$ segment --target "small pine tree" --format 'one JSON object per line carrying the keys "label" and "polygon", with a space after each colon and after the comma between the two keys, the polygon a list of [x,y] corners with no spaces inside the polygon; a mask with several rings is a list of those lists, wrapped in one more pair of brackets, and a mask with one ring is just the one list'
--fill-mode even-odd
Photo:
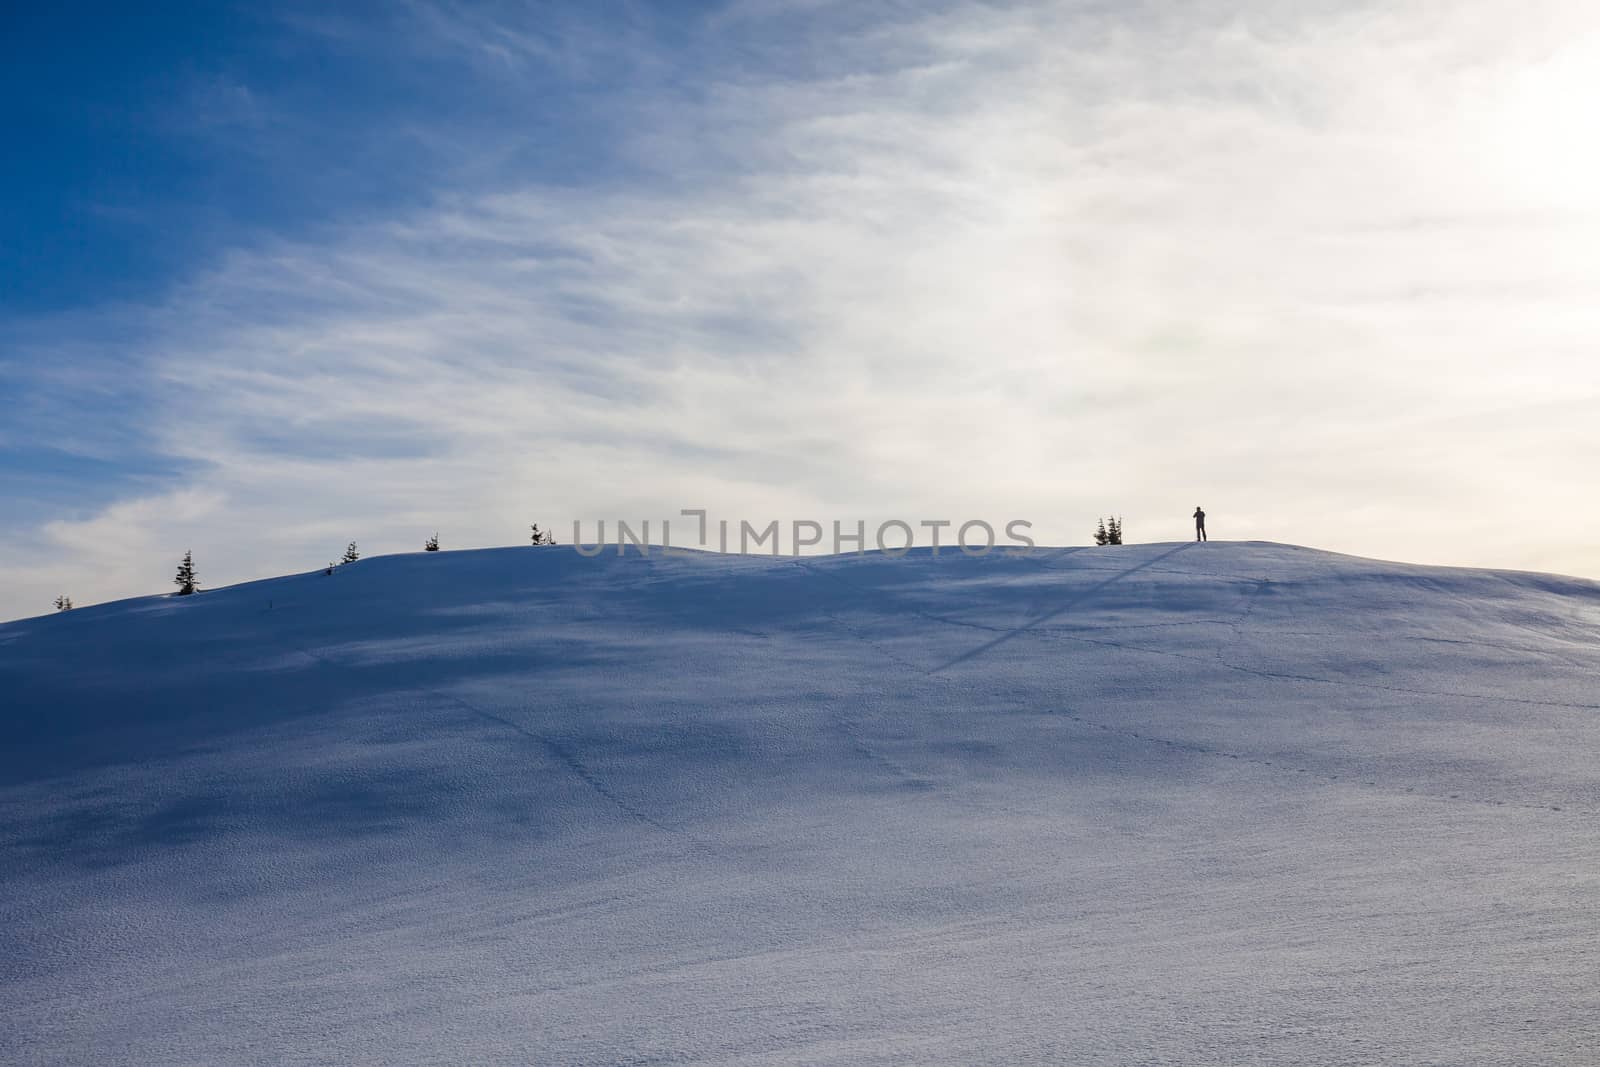
{"label": "small pine tree", "polygon": [[1110,545],[1123,545],[1123,538],[1122,521],[1119,515],[1112,518],[1107,527],[1107,531]]}
{"label": "small pine tree", "polygon": [[1105,522],[1103,518],[1099,519],[1094,537],[1094,541],[1097,546],[1103,546],[1110,543],[1110,536]]}
{"label": "small pine tree", "polygon": [[192,559],[192,552],[187,551],[176,573],[174,581],[178,588],[178,595],[190,595],[196,592],[199,583]]}
{"label": "small pine tree", "polygon": [[360,555],[357,549],[356,543],[352,541],[348,546],[341,561],[344,565],[359,561]]}
{"label": "small pine tree", "polygon": [[73,606],[70,597],[64,595],[56,597],[55,606],[58,611],[64,611],[71,610]]}
{"label": "small pine tree", "polygon": [[432,552],[440,551],[439,538],[436,532],[434,535],[425,541],[425,551]]}
{"label": "small pine tree", "polygon": [[556,541],[552,533],[545,531],[541,531],[536,523],[531,525],[531,543],[534,545],[555,545]]}

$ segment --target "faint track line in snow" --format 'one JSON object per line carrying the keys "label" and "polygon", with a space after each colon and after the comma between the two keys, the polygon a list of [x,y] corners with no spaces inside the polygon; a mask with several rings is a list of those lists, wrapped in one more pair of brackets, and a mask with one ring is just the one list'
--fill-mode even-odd
{"label": "faint track line in snow", "polygon": [[1047,713],[1102,732],[1153,745],[1246,763],[1305,776],[1336,784],[1372,787],[1395,796],[1451,802],[1464,802],[1489,807],[1517,808],[1522,810],[1560,812],[1593,817],[1600,815],[1600,811],[1563,805],[1497,799],[1459,793],[1445,793],[1419,790],[1412,787],[1398,787],[1356,774],[1340,775],[1331,774],[1286,760],[1268,760],[1262,757],[1191,741],[1185,741],[1107,724],[1070,711],[1059,711]]}
{"label": "faint track line in snow", "polygon": [[[1284,760],[1273,761],[1246,753],[1112,726],[1071,712],[1061,712],[1061,716],[1082,725],[1147,744],[1153,744],[1295,773],[1342,785],[1365,785],[1394,794],[1446,802],[1463,801],[1484,806],[1517,808],[1523,810],[1565,812],[1589,816],[1600,815],[1597,811],[1568,806],[1504,800],[1453,793],[1420,791],[1414,788],[1383,785],[1375,778],[1366,778],[1356,775],[1334,775]],[[1352,685],[1422,695],[1451,698],[1469,695],[1399,688],[1355,681],[1327,679],[1261,672],[1227,660],[1227,651],[1242,639],[1246,625],[1261,603],[1261,594],[1273,583],[1267,578],[1251,578],[1255,585],[1244,611],[1226,623],[1232,631],[1232,639],[1215,650],[1214,658],[1223,668],[1270,678],[1280,678],[1334,685]],[[1123,650],[1142,651],[1204,663],[1205,658],[1176,652],[1057,634],[1065,640],[1086,641]],[[1513,698],[1470,695],[1483,700],[1516,700],[1523,703],[1539,703],[1557,707],[1583,709],[1591,706],[1530,701]]]}
{"label": "faint track line in snow", "polygon": [[1398,693],[1408,695],[1507,703],[1574,710],[1600,710],[1600,705],[1468,692],[1419,689],[1351,679],[1334,679],[1254,668],[1221,659],[1219,653],[1203,656],[1075,635],[1057,630],[1050,633],[1061,640],[1089,644],[1205,664],[1213,663],[1225,669],[1267,679],[1307,682],[1338,687],[1351,687]]}
{"label": "faint track line in snow", "polygon": [[[851,748],[866,759],[900,780],[902,785],[924,789],[933,783],[930,778],[915,773],[867,741],[858,722],[840,709],[832,714],[832,720]],[[856,626],[825,606],[819,606],[819,610],[838,626],[878,652],[881,656],[919,678],[927,675],[924,667],[901,656],[881,643],[865,630]],[[892,599],[880,591],[868,591],[853,585],[800,559],[794,559],[794,563],[806,573],[827,578],[846,591],[858,596],[882,600]]]}
{"label": "faint track line in snow", "polygon": [[1235,618],[1226,623],[1230,631],[1230,638],[1215,649],[1215,659],[1225,667],[1233,667],[1227,658],[1228,651],[1243,640],[1245,626],[1259,605],[1262,594],[1271,583],[1269,579],[1259,578],[1253,580],[1255,584],[1246,595],[1245,609]]}
{"label": "faint track line in snow", "polygon": [[453,701],[461,707],[491,721],[499,723],[539,743],[553,756],[597,794],[627,815],[666,833],[678,834],[683,832],[661,822],[615,793],[574,754],[553,737],[526,727],[508,718],[483,710],[452,694],[440,692],[433,695]]}
{"label": "faint track line in snow", "polygon": [[1352,679],[1334,679],[1254,668],[1230,662],[1219,658],[1219,663],[1227,669],[1264,678],[1307,682],[1338,687],[1351,687],[1410,695],[1455,699],[1462,699],[1574,710],[1600,710],[1600,705],[1458,691],[1420,689]]}
{"label": "faint track line in snow", "polygon": [[1086,625],[1051,627],[1035,627],[1037,633],[1062,634],[1116,630],[1136,630],[1183,627],[1188,626],[1211,626],[1226,625],[1231,621],[1226,618],[1203,618],[1197,619],[1152,623],[1111,623],[1100,625]]}
{"label": "faint track line in snow", "polygon": [[[833,622],[865,644],[873,648],[886,658],[910,670],[921,673],[925,670],[921,665],[907,659],[878,641],[872,634],[850,622],[825,606],[820,606],[820,610]],[[824,577],[846,591],[864,598],[889,599],[888,595],[878,591],[869,592],[844,580],[801,559],[794,559],[794,563],[802,570],[814,576]]]}
{"label": "faint track line in snow", "polygon": [[868,742],[863,735],[857,723],[850,719],[846,714],[840,712],[833,715],[833,720],[857,754],[897,778],[901,786],[909,788],[930,788],[934,785],[932,779],[914,773],[904,765]]}
{"label": "faint track line in snow", "polygon": [[[684,831],[661,822],[614,792],[578,758],[553,737],[498,714],[479,707],[456,694],[419,685],[410,685],[407,689],[454,705],[478,717],[505,727],[541,745],[549,755],[564,766],[594,792],[629,817],[668,834],[687,836]],[[344,671],[353,670],[349,666],[300,646],[295,649],[318,663]]]}
{"label": "faint track line in snow", "polygon": [[1262,581],[1259,577],[1248,575],[1232,574],[1210,571],[1181,570],[1172,568],[1160,567],[1153,567],[1149,569],[1154,573],[1168,574],[1188,579],[1207,578],[1225,583],[1246,584]]}
{"label": "faint track line in snow", "polygon": [[[1482,648],[1509,653],[1513,652],[1542,657],[1550,657],[1582,670],[1600,670],[1600,662],[1587,662],[1547,649],[1528,646],[1462,638],[1448,638],[1416,634],[1394,634],[1384,633],[1383,640],[1387,642],[1413,642],[1432,643],[1473,648]],[[1350,639],[1353,634],[1328,631],[1300,631],[1275,629],[1270,632],[1275,637],[1297,637],[1327,639]]]}

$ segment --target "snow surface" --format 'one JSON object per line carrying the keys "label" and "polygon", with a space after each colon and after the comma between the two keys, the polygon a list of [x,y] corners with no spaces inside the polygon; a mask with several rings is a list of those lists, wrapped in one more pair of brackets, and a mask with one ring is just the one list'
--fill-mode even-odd
{"label": "snow surface", "polygon": [[1403,566],[1276,545],[1211,542],[931,558],[582,557],[565,547],[415,554],[178,598],[138,599],[0,626],[0,1060],[9,1063],[660,1063],[1572,1064],[1600,1062],[1600,584],[1551,576]]}

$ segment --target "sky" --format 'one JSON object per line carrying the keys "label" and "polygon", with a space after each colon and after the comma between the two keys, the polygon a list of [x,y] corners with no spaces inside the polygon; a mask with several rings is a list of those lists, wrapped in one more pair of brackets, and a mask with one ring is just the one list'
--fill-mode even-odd
{"label": "sky", "polygon": [[733,521],[1029,520],[1040,544],[1087,543],[1099,515],[1121,514],[1128,541],[1187,539],[1199,503],[1216,539],[1266,539],[1398,560],[1600,575],[1600,106],[1600,7],[1567,0],[897,2],[445,3],[8,5],[0,13],[0,121],[10,145],[0,182],[0,619],[164,590],[187,549],[207,586],[322,567],[354,539],[365,554],[416,550],[436,530],[445,549],[523,543],[533,521],[570,540],[572,522],[662,520],[694,507]]}

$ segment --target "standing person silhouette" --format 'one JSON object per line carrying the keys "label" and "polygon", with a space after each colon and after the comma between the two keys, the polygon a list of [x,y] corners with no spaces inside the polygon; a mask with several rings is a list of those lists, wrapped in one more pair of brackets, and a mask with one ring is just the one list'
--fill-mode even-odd
{"label": "standing person silhouette", "polygon": [[1208,540],[1205,527],[1205,513],[1201,507],[1197,505],[1193,516],[1196,526],[1196,541],[1199,542]]}

